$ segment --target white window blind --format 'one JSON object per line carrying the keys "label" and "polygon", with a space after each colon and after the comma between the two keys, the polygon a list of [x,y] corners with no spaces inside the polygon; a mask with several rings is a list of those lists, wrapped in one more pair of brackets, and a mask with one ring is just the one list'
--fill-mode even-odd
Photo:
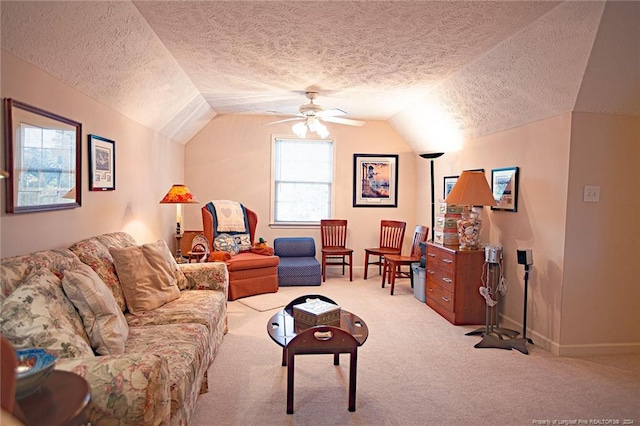
{"label": "white window blind", "polygon": [[273,190],[272,203],[274,224],[317,224],[322,219],[331,217],[334,168],[334,142],[330,140],[321,140],[274,138],[273,145],[273,163],[272,184]]}

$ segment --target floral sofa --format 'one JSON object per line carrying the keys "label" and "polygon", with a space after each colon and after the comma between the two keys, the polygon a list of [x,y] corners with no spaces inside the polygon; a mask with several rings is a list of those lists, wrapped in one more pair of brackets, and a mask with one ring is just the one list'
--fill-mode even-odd
{"label": "floral sofa", "polygon": [[[0,266],[0,325],[2,333],[16,348],[35,346],[43,347],[59,356],[55,368],[74,372],[87,379],[91,388],[91,399],[88,410],[89,422],[94,425],[132,425],[187,424],[194,411],[198,394],[208,391],[207,370],[217,353],[226,332],[226,306],[228,287],[228,273],[224,263],[176,264],[164,242],[138,246],[129,233],[118,232],[102,235],[78,242],[67,249],[48,250],[2,259]],[[153,309],[131,311],[125,282],[132,281],[122,273],[127,269],[113,259],[134,259],[145,246],[168,256],[162,266],[168,265],[171,297]],[[110,316],[103,316],[100,306],[88,308],[93,305],[112,306]],[[78,301],[79,287],[84,291]],[[81,304],[82,300],[92,302],[85,306]],[[84,287],[87,282],[97,287]],[[131,266],[140,269],[135,262]]]}

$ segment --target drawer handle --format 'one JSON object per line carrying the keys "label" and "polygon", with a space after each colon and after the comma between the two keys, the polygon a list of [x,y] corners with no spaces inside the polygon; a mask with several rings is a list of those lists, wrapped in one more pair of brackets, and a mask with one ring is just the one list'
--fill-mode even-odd
{"label": "drawer handle", "polygon": [[445,277],[441,279],[443,280],[443,281],[449,284],[453,283],[452,282],[452,280],[448,278]]}
{"label": "drawer handle", "polygon": [[435,257],[436,255],[432,253],[428,253],[428,256],[431,257]]}
{"label": "drawer handle", "polygon": [[428,273],[432,275],[435,274],[435,271],[431,270],[427,270]]}
{"label": "drawer handle", "polygon": [[433,292],[433,289],[429,288],[426,289],[428,290],[426,291]]}
{"label": "drawer handle", "polygon": [[444,264],[445,263],[452,264],[453,262],[453,260],[449,259],[443,259]]}
{"label": "drawer handle", "polygon": [[450,299],[444,296],[441,296],[442,300],[443,300],[448,303],[449,301],[450,303]]}

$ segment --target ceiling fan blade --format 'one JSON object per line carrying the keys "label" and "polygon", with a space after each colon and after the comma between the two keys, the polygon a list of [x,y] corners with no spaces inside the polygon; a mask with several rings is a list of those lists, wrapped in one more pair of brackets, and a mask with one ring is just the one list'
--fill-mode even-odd
{"label": "ceiling fan blade", "polygon": [[316,116],[321,118],[328,117],[333,117],[345,115],[347,114],[346,112],[342,110],[337,108],[332,108],[334,109],[323,110],[317,113],[316,112]]}
{"label": "ceiling fan blade", "polygon": [[269,125],[286,122],[299,120],[303,120],[304,118],[305,117],[301,117],[297,116],[298,117],[289,118],[271,122],[262,124],[265,125]]}
{"label": "ceiling fan blade", "polygon": [[336,117],[323,117],[322,120],[325,121],[334,123],[338,124],[342,124],[354,126],[363,126],[366,122],[362,121],[351,119]]}

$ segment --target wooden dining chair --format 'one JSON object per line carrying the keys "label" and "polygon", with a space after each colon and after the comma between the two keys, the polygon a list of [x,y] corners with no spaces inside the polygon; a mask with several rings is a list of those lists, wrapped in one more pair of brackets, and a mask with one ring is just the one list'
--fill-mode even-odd
{"label": "wooden dining chair", "polygon": [[350,281],[352,281],[352,260],[353,250],[346,247],[347,231],[347,220],[337,219],[323,219],[320,222],[321,235],[322,279],[323,283],[326,278],[326,265],[342,265],[342,275],[345,275],[345,266],[349,265],[350,277]]}
{"label": "wooden dining chair", "polygon": [[[365,248],[364,277],[365,281],[367,278],[369,265],[379,265],[379,274],[382,274],[382,269],[384,256],[392,254],[400,254],[402,247],[405,233],[406,223],[402,221],[382,220],[380,225],[379,246],[374,248]],[[370,255],[379,257],[378,259],[371,262],[369,262],[369,257]]]}
{"label": "wooden dining chair", "polygon": [[[426,241],[428,236],[429,228],[425,226],[417,225],[415,228],[410,256],[404,256],[400,254],[392,254],[384,256],[384,264],[382,278],[382,288],[385,288],[385,280],[388,275],[388,279],[391,289],[389,294],[394,295],[395,278],[411,278],[411,284],[413,288],[413,273],[411,268],[411,264],[420,261],[421,254],[420,243]],[[409,266],[409,271],[402,271],[403,266]]]}

